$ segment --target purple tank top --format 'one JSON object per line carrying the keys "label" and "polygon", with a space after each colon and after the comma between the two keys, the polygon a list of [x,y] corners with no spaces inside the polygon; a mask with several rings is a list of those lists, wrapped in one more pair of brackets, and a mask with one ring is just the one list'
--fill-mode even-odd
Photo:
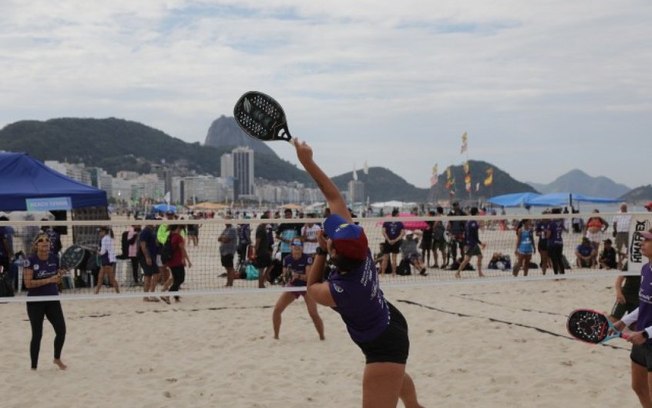
{"label": "purple tank top", "polygon": [[331,294],[337,306],[332,309],[340,314],[352,339],[357,342],[369,342],[379,336],[388,327],[390,318],[388,306],[382,291],[379,286],[377,270],[370,251],[368,252],[366,261],[358,268],[343,275],[336,271],[329,276],[329,285]]}
{"label": "purple tank top", "polygon": [[[31,256],[25,261],[24,268],[29,268],[33,270],[32,280],[40,280],[49,278],[57,274],[58,268],[58,258],[54,255],[50,254],[47,260],[43,261],[35,255]],[[55,296],[59,294],[58,287],[56,284],[52,283],[42,286],[28,289],[28,296]]]}
{"label": "purple tank top", "polygon": [[[637,330],[642,330],[648,327],[652,326],[652,268],[649,262],[643,266],[641,270],[641,277],[639,293],[639,313],[637,323]],[[647,341],[648,344],[652,344],[652,339]]]}

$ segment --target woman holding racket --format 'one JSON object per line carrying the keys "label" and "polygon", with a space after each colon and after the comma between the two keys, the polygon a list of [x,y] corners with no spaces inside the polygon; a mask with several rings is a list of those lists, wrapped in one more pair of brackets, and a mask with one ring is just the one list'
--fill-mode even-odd
{"label": "woman holding racket", "polygon": [[116,293],[120,293],[118,284],[115,278],[115,273],[116,257],[114,247],[114,237],[113,232],[109,227],[103,226],[98,229],[101,240],[100,250],[98,254],[100,258],[101,267],[98,275],[97,284],[95,290],[95,294],[98,294],[104,282],[104,277],[107,276],[111,285],[114,289]]}
{"label": "woman holding racket", "polygon": [[[39,233],[32,243],[32,254],[28,257],[24,266],[24,282],[28,292],[27,296],[57,296],[59,292],[58,285],[61,280],[61,275],[58,269],[58,257],[50,252],[50,237],[45,233]],[[66,335],[66,326],[61,304],[58,300],[50,301],[27,302],[27,312],[30,322],[32,335],[30,344],[31,370],[37,369],[44,318],[46,317],[53,327],[55,332],[54,345],[54,362],[62,371],[68,367],[61,361],[61,354]]]}
{"label": "woman holding racket", "polygon": [[652,408],[652,341],[649,337],[652,333],[652,286],[648,283],[652,281],[652,230],[639,233],[642,239],[641,253],[648,258],[648,262],[641,268],[641,284],[639,294],[639,307],[614,324],[615,328],[621,331],[636,321],[636,331],[629,333],[627,339],[633,345],[630,356],[631,360],[631,368],[632,388],[637,395],[642,407]]}
{"label": "woman holding racket", "polygon": [[[313,151],[305,142],[294,141],[298,159],[317,184],[328,202],[332,214],[324,221],[324,232],[319,234],[319,245],[307,277],[308,295],[320,304],[331,307],[340,314],[352,339],[363,351],[366,361],[363,377],[363,407],[373,408],[396,407],[400,397],[406,407],[419,407],[415,386],[405,369],[409,350],[409,343],[407,322],[400,312],[386,300],[379,286],[378,275],[364,230],[354,223],[339,190],[332,181],[313,160]],[[336,268],[325,282],[323,278],[326,255],[330,255],[332,261]]]}

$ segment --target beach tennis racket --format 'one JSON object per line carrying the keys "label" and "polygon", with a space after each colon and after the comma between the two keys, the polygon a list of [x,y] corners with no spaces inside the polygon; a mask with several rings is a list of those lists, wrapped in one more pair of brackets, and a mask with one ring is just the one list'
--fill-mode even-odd
{"label": "beach tennis racket", "polygon": [[60,269],[67,271],[77,268],[82,262],[84,258],[86,252],[84,248],[78,245],[72,245],[64,251],[60,259]]}
{"label": "beach tennis racket", "polygon": [[573,337],[581,341],[593,344],[597,344],[604,343],[615,338],[619,338],[627,339],[628,336],[615,328],[609,319],[602,313],[588,309],[577,309],[570,314],[567,321],[567,330]]}
{"label": "beach tennis racket", "polygon": [[263,141],[270,141],[279,140],[290,141],[292,137],[289,131],[284,111],[278,102],[268,95],[255,91],[250,91],[241,96],[235,105],[234,110],[234,117],[239,126],[250,136]]}

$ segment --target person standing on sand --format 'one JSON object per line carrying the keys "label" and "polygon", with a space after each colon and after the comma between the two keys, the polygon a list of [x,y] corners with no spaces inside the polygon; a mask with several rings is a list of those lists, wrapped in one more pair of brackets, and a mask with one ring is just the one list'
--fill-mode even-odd
{"label": "person standing on sand", "polygon": [[[485,276],[482,271],[482,249],[486,248],[486,244],[482,243],[479,238],[479,223],[475,220],[466,221],[464,238],[465,240],[464,255],[463,260],[460,264],[455,276],[457,279],[461,278],[461,273],[468,264],[473,256],[477,257],[478,276],[483,277]],[[472,207],[470,211],[470,216],[478,216],[478,207]]]}
{"label": "person standing on sand", "polygon": [[[27,296],[57,296],[59,292],[58,286],[61,280],[61,274],[58,268],[59,261],[55,254],[51,254],[50,247],[51,243],[48,234],[40,233],[34,240],[32,246],[32,255],[28,257],[24,266],[24,282],[28,292]],[[27,302],[27,312],[30,322],[32,335],[30,345],[31,369],[37,370],[44,318],[46,317],[53,327],[55,332],[54,345],[54,358],[53,363],[63,370],[68,367],[61,361],[61,355],[66,335],[66,325],[60,301],[49,301]]]}
{"label": "person standing on sand", "polygon": [[649,284],[652,280],[652,230],[639,233],[642,239],[641,252],[649,260],[641,269],[641,283],[639,293],[639,306],[633,311],[624,316],[614,324],[615,328],[622,331],[636,321],[636,330],[629,333],[626,340],[633,345],[630,353],[631,365],[631,385],[639,400],[642,407],[652,408],[652,341],[651,337],[652,333],[652,286]]}
{"label": "person standing on sand", "polygon": [[[362,408],[382,408],[397,407],[399,397],[407,408],[419,408],[414,382],[405,370],[409,349],[409,343],[407,322],[398,309],[388,302],[379,286],[378,274],[363,227],[354,224],[345,202],[335,184],[314,161],[312,149],[304,142],[293,139],[298,159],[322,192],[331,211],[331,215],[324,221],[324,232],[319,234],[319,244],[312,267],[309,271],[307,281],[308,293],[317,303],[331,307],[340,314],[352,339],[364,353],[366,360],[362,383]],[[323,281],[327,254],[335,266],[327,281]],[[338,357],[325,355],[324,360]]]}

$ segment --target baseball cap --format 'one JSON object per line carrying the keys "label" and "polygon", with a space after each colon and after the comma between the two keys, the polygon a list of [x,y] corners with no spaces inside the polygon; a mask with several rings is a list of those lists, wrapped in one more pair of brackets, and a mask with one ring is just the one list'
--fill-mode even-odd
{"label": "baseball cap", "polygon": [[293,239],[290,245],[292,246],[295,246],[302,247],[303,245],[302,241],[298,239],[294,239],[294,241]]}
{"label": "baseball cap", "polygon": [[335,250],[344,257],[349,259],[361,261],[367,259],[368,247],[368,243],[367,238],[362,227],[354,224],[350,224],[342,217],[336,214],[331,214],[324,222],[324,231],[328,238],[332,239],[332,244]]}
{"label": "baseball cap", "polygon": [[640,236],[645,240],[652,240],[652,229],[649,230],[644,232],[639,232]]}

